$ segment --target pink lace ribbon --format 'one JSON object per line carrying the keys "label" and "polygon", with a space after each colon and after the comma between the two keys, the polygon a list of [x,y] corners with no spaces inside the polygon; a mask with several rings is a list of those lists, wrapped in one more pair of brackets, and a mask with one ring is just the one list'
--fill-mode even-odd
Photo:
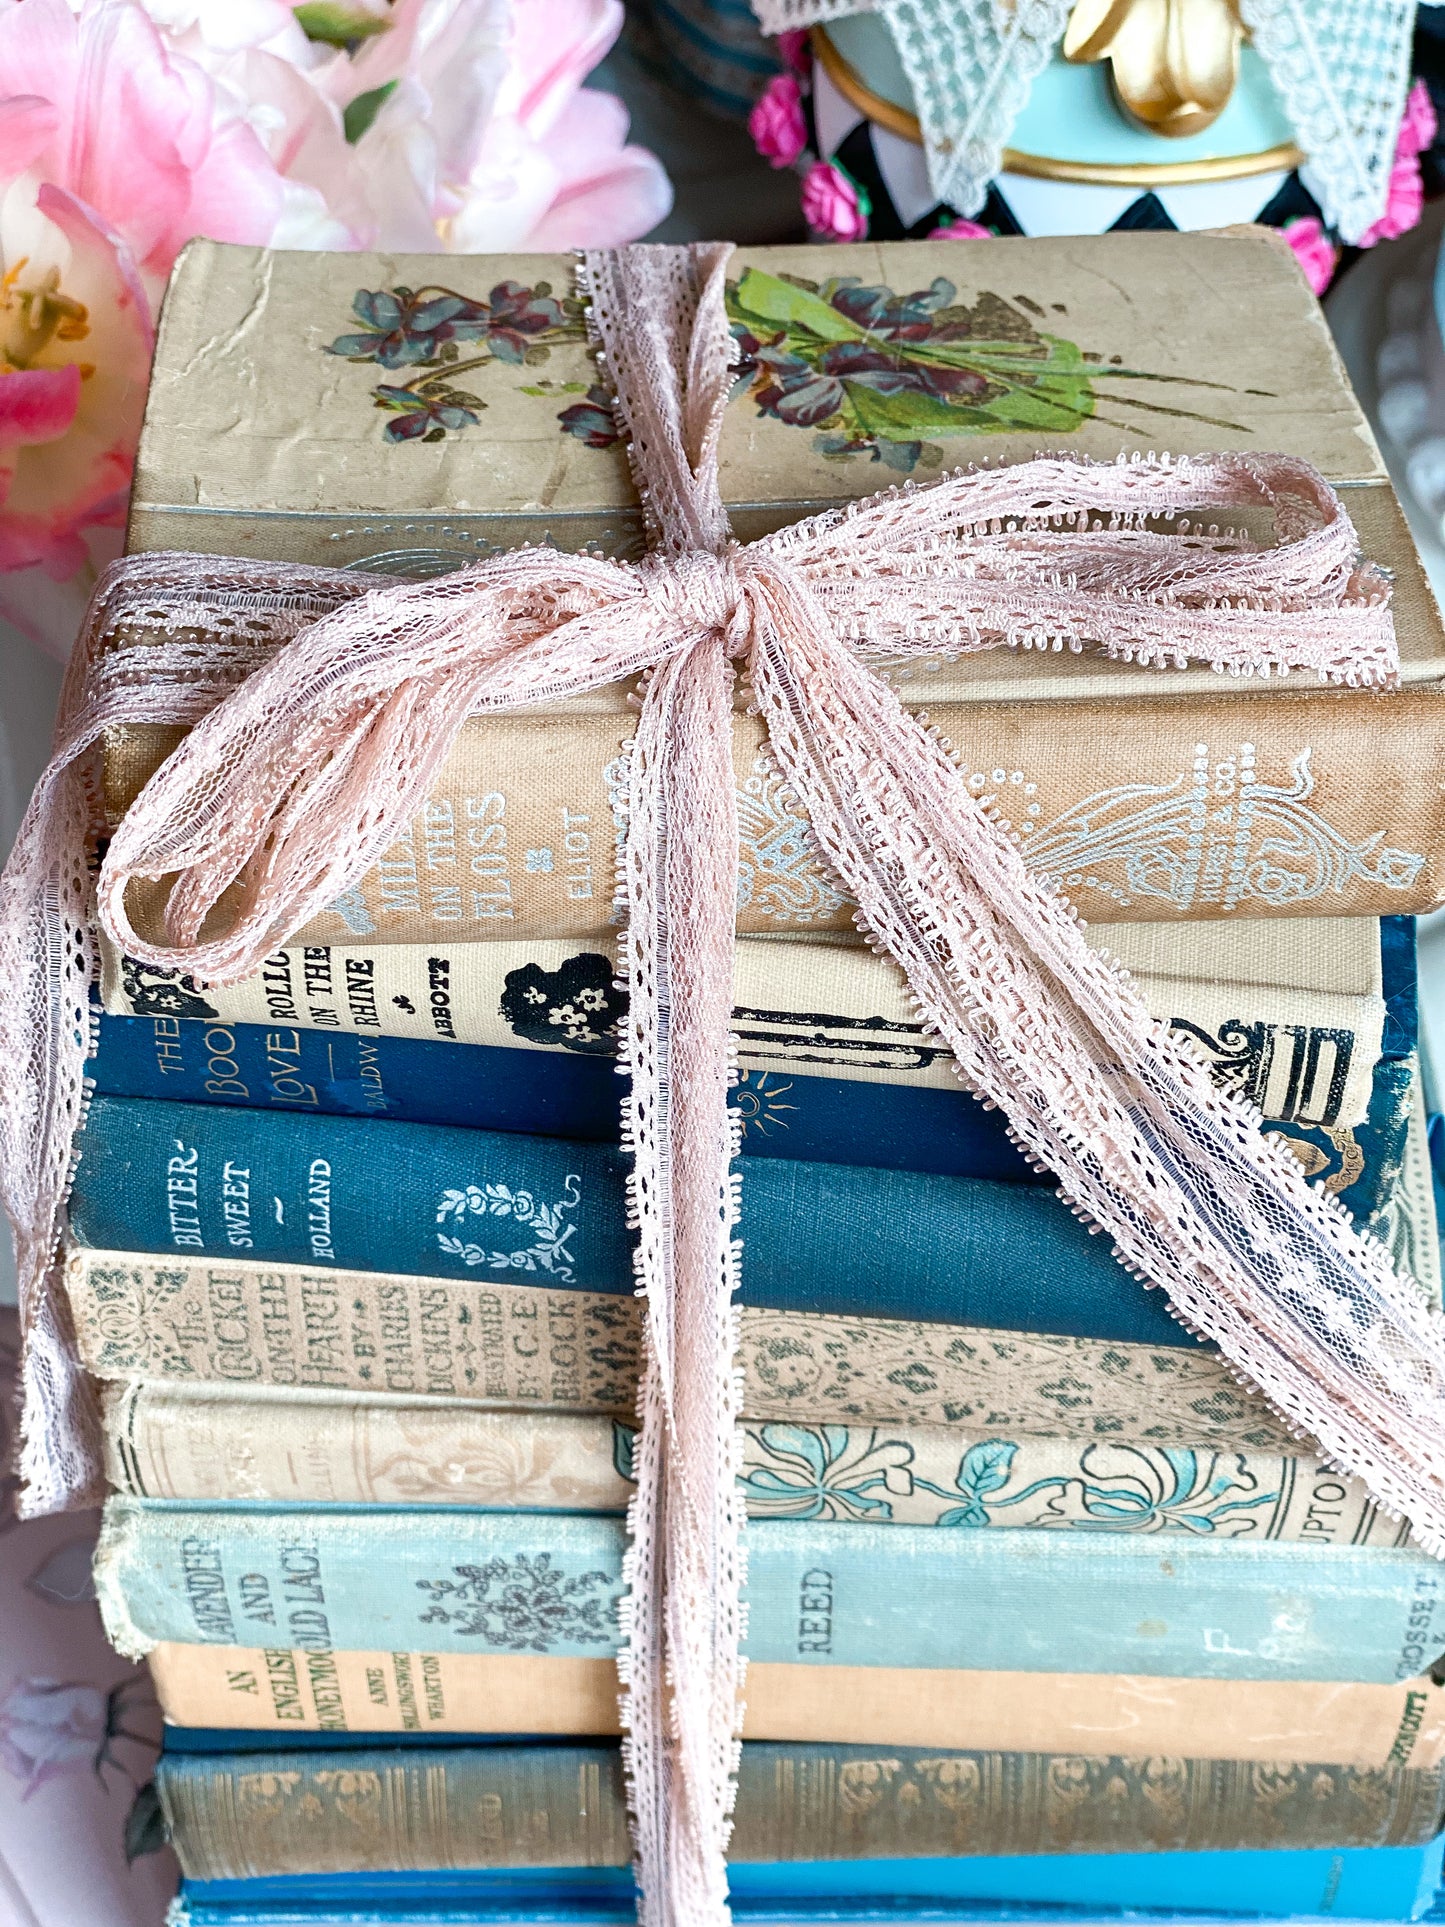
{"label": "pink lace ribbon", "polygon": [[[0,1112],[8,1203],[20,1234],[33,1358],[27,1468],[44,1501],[87,1491],[89,1420],[47,1266],[52,1260],[77,1092],[90,940],[75,860],[86,828],[83,759],[107,723],[141,718],[195,724],[114,831],[98,880],[100,921],[128,954],[221,983],[241,977],[360,878],[413,819],[464,722],[645,674],[624,844],[631,1196],[648,1340],[628,1577],[624,1722],[643,1913],[650,1927],[713,1927],[727,1918],[725,1854],[740,1722],[743,1546],[737,1497],[733,1133],[726,1106],[737,841],[730,728],[734,671],[747,675],[775,755],[866,934],[905,971],[921,1016],[954,1053],[960,1073],[1144,1283],[1164,1288],[1176,1313],[1437,1552],[1445,1548],[1445,1325],[1348,1218],[1148,1014],[1121,970],[1086,945],[1069,904],[1031,876],[942,743],[866,665],[868,659],[994,648],[1096,646],[1121,659],[1385,683],[1397,667],[1387,597],[1332,489],[1306,465],[1279,454],[1093,464],[1046,459],[890,492],[741,547],[731,540],[716,478],[717,439],[731,375],[722,283],[728,248],[634,248],[585,257],[594,325],[628,438],[653,548],[640,564],[524,549],[437,581],[377,588],[337,574],[185,557],[136,558],[103,585],[72,683],[61,741],[0,893],[0,967],[12,989],[0,1042],[30,1064]],[[215,628],[217,606],[281,644],[253,674],[254,648],[167,642],[188,620]],[[146,941],[128,921],[128,883],[172,876],[164,944]],[[1218,511],[1272,513],[1275,547],[1211,526]],[[128,623],[150,627],[159,642],[110,651],[105,639]],[[234,884],[235,919],[217,935],[207,918]]]}

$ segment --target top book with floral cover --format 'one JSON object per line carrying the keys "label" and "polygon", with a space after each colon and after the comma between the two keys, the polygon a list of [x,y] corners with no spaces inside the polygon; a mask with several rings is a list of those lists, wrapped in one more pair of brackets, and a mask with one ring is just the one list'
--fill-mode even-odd
{"label": "top book with floral cover", "polygon": [[[720,480],[735,532],[743,541],[836,503],[972,463],[1012,463],[1049,451],[1105,459],[1135,451],[1283,450],[1307,459],[1343,490],[1367,555],[1393,570],[1404,681],[1433,682],[1445,675],[1445,638],[1373,440],[1293,256],[1262,229],[1213,234],[1131,234],[1016,241],[738,249],[726,292],[739,369],[720,440]],[[130,549],[173,548],[427,574],[530,541],[637,554],[642,524],[623,448],[591,355],[574,259],[566,256],[397,256],[278,253],[197,241],[178,263],[166,301],[133,496]],[[1164,694],[1220,689],[1209,671],[1149,671],[1096,658],[990,652],[916,676],[930,700]]]}

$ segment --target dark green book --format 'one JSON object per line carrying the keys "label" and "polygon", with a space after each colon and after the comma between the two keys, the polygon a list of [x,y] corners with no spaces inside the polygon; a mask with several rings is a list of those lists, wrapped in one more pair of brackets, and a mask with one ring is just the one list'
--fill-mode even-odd
{"label": "dark green book", "polygon": [[[1419,1845],[1433,1837],[1441,1822],[1443,1769],[1372,1769],[1340,1765],[771,1744],[744,1745],[730,1858],[743,1862]],[[158,1770],[160,1799],[182,1869],[190,1879],[234,1879],[313,1873],[626,1865],[631,1858],[618,1747],[534,1744],[166,1754]]]}

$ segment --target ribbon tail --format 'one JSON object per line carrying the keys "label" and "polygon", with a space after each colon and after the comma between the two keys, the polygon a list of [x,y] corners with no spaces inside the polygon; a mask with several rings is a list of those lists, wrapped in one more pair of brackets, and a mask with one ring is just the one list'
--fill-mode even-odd
{"label": "ribbon tail", "polygon": [[1016,1142],[1058,1176],[1065,1200],[1110,1236],[1120,1260],[1145,1284],[1164,1288],[1181,1323],[1208,1339],[1340,1468],[1362,1479],[1385,1511],[1407,1517],[1425,1548],[1445,1553],[1445,1323],[1374,1241],[1358,1234],[1342,1209],[1304,1179],[1292,1157],[1263,1133],[1258,1110],[1214,1088],[1205,1067],[1150,1016],[1122,971],[1088,946],[1068,901],[1029,875],[1018,848],[976,799],[948,750],[830,634],[813,598],[794,582],[755,646],[753,676],[776,756],[810,819],[821,853],[856,900],[864,930],[902,966],[924,1020],[951,1048],[966,1083],[1005,1112]]}
{"label": "ribbon tail", "polygon": [[90,992],[97,973],[88,856],[93,834],[87,764],[108,722],[126,720],[129,704],[125,691],[96,694],[89,687],[105,596],[103,585],[62,687],[52,756],[33,793],[0,881],[0,1052],[0,1193],[14,1239],[22,1345],[21,1512],[37,1517],[100,1503],[106,1492],[96,1389],[79,1362],[57,1254],[63,1210],[72,1174],[74,1140],[85,1109],[84,1068],[94,1036]]}
{"label": "ribbon tail", "polygon": [[739,1656],[743,1562],[737,1482],[740,1387],[736,1366],[734,1130],[728,1111],[737,835],[731,744],[731,668],[716,638],[697,643],[652,673],[633,747],[623,877],[629,917],[625,951],[631,986],[624,1061],[632,1082],[623,1125],[633,1160],[629,1197],[636,1230],[639,1289],[646,1299],[646,1350],[624,1616],[624,1739],[644,1927],[722,1927],[728,1918],[725,1854],[737,1760],[743,1663]]}

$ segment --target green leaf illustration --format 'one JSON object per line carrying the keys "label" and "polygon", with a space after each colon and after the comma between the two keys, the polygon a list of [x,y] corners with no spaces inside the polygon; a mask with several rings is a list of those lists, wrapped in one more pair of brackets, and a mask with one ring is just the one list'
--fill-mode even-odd
{"label": "green leaf illustration", "polygon": [[1003,428],[1025,427],[1053,431],[1073,430],[1094,412],[1094,401],[1087,384],[1062,384],[1010,389],[981,404],[979,411]]}
{"label": "green leaf illustration", "polygon": [[776,327],[801,328],[816,338],[832,342],[862,340],[867,332],[818,296],[757,269],[748,268],[737,285],[736,304],[749,314]]}
{"label": "green leaf illustration", "polygon": [[851,407],[863,432],[896,441],[913,441],[921,438],[921,431],[933,430],[948,434],[964,433],[976,425],[970,418],[976,411],[976,406],[959,406],[927,394],[915,392],[884,394],[862,382],[844,381],[844,386]]}

